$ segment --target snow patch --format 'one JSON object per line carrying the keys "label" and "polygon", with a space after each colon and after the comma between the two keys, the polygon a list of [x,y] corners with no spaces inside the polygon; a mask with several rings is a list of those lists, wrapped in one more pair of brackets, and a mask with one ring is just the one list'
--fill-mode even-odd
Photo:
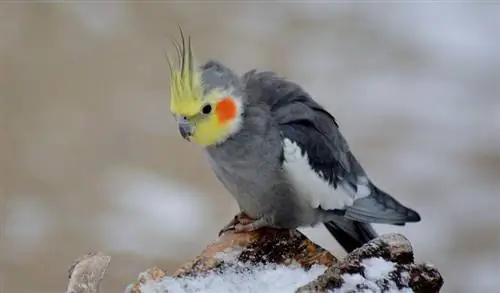
{"label": "snow patch", "polygon": [[[298,288],[312,281],[325,272],[326,266],[314,266],[307,271],[302,268],[271,264],[250,267],[246,270],[228,268],[224,273],[212,272],[204,276],[189,278],[178,278],[166,277],[160,282],[149,280],[140,287],[142,293],[185,293],[190,292],[207,293],[254,292],[265,293],[269,292],[278,293],[293,292]],[[405,288],[399,289],[394,282],[387,282],[391,272],[395,271],[395,264],[380,258],[363,259],[362,265],[365,269],[364,277],[360,274],[344,274],[342,277],[345,283],[340,288],[330,291],[334,293],[360,292],[369,293],[375,292],[396,293],[413,293],[412,288]],[[402,274],[403,286],[406,280],[410,280],[408,274]],[[378,284],[383,284],[387,289],[382,292]],[[130,286],[125,292],[130,292]]]}
{"label": "snow patch", "polygon": [[365,275],[367,279],[374,280],[378,280],[386,278],[395,268],[394,264],[393,262],[389,262],[381,258],[370,258],[362,260],[362,264],[365,268]]}
{"label": "snow patch", "polygon": [[364,292],[362,293],[380,292],[375,282],[368,281],[359,274],[344,274],[342,277],[345,283],[339,289],[335,289],[332,293],[358,292],[359,292],[360,288],[364,288]]}
{"label": "snow patch", "polygon": [[278,265],[261,265],[252,268],[247,272],[243,272],[235,270],[229,269],[223,273],[211,273],[203,277],[177,279],[169,277],[164,278],[161,282],[148,281],[140,288],[142,293],[158,293],[162,292],[177,293],[197,292],[198,293],[230,293],[234,292],[243,293],[248,292],[271,293],[286,293],[293,292],[298,288],[313,280],[325,271],[326,266],[313,266],[310,270],[306,271],[301,268],[294,268]]}
{"label": "snow patch", "polygon": [[[341,276],[345,283],[339,288],[332,291],[335,293],[358,292],[370,293],[373,292],[377,293],[381,292],[396,293],[411,293],[414,291],[410,288],[403,288],[399,289],[393,281],[389,281],[389,274],[395,270],[395,263],[379,258],[370,258],[368,259],[364,259],[361,264],[364,268],[364,277],[360,274],[345,274]],[[409,281],[408,273],[400,276],[404,286],[404,281]],[[383,284],[388,290],[380,291],[379,283]]]}
{"label": "snow patch", "polygon": [[241,248],[231,247],[229,251],[217,252],[214,257],[222,261],[229,263],[235,262],[238,258],[243,250],[243,248]]}

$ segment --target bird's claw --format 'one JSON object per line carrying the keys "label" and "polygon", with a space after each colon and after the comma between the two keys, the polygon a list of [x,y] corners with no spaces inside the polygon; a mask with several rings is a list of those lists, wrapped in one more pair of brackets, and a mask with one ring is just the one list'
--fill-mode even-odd
{"label": "bird's claw", "polygon": [[218,236],[219,237],[223,234],[231,230],[236,230],[235,227],[235,225],[227,225],[219,231]]}
{"label": "bird's claw", "polygon": [[236,232],[242,232],[251,231],[255,229],[249,230],[250,226],[252,226],[255,221],[249,217],[243,212],[241,212],[235,216],[226,226],[219,231],[218,235],[219,237],[223,234],[228,231],[233,230]]}
{"label": "bird's claw", "polygon": [[261,222],[255,221],[247,224],[237,223],[234,227],[235,232],[249,232],[257,230],[265,226],[258,224]]}

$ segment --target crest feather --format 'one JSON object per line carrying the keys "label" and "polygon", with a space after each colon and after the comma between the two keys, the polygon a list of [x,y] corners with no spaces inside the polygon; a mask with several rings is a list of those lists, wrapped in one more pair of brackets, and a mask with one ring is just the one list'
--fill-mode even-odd
{"label": "crest feather", "polygon": [[195,66],[195,61],[193,51],[191,44],[191,37],[188,36],[187,41],[181,28],[179,27],[181,38],[181,43],[172,38],[172,42],[175,48],[177,62],[173,63],[170,55],[166,54],[167,61],[169,66],[171,82],[170,86],[171,96],[171,110],[172,112],[188,116],[196,114],[199,110],[203,96],[203,90],[200,72],[199,72]]}

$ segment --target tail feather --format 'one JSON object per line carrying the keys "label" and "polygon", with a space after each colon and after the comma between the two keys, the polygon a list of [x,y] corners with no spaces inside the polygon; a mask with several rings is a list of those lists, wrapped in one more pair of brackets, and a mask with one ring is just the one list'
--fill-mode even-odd
{"label": "tail feather", "polygon": [[369,241],[377,237],[378,235],[371,225],[367,223],[364,223],[347,219],[341,216],[323,224],[327,229],[334,237],[343,248],[349,253],[354,250],[362,246]]}
{"label": "tail feather", "polygon": [[376,187],[375,185],[371,184],[371,191],[370,195],[355,200],[352,206],[346,208],[345,217],[352,220],[367,223],[380,223],[398,225],[403,225],[407,222],[419,222],[421,219],[419,214],[415,211],[405,206],[385,192]]}

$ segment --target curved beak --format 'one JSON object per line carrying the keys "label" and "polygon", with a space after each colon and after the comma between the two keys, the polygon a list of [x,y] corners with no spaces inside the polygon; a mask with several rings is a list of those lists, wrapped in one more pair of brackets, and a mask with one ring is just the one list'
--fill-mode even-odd
{"label": "curved beak", "polygon": [[184,120],[180,120],[178,123],[179,132],[183,138],[189,141],[191,136],[193,133],[193,128],[189,122]]}

